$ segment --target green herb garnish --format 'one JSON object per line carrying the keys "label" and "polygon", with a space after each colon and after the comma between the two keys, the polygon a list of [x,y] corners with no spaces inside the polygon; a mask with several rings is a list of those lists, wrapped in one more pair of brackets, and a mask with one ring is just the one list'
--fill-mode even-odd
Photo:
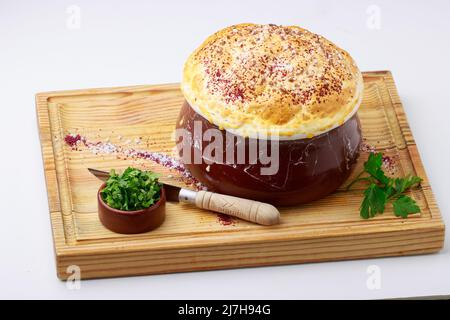
{"label": "green herb garnish", "polygon": [[106,203],[109,206],[116,209],[126,211],[132,211],[144,209],[150,207],[160,199],[161,184],[158,181],[158,176],[154,173],[150,171],[143,171],[129,167],[120,175],[116,174],[115,170],[111,170],[109,178],[106,183],[106,187],[101,192],[102,198]]}
{"label": "green herb garnish", "polygon": [[394,213],[397,217],[407,218],[409,214],[419,213],[420,209],[413,198],[403,193],[413,187],[418,185],[423,180],[419,177],[410,175],[402,178],[391,178],[387,177],[382,169],[383,158],[381,153],[371,153],[368,159],[364,164],[364,169],[347,187],[347,191],[355,182],[364,181],[368,183],[368,187],[364,192],[364,198],[360,208],[360,216],[365,219],[371,218],[384,212],[387,203],[392,201]]}

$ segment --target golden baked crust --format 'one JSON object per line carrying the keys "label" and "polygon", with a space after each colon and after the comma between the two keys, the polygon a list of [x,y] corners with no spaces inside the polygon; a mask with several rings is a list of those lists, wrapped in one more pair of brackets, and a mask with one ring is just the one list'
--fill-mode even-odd
{"label": "golden baked crust", "polygon": [[362,75],[350,55],[323,37],[296,26],[259,25],[255,24],[240,24],[228,27],[212,35],[190,55],[184,66],[182,90],[187,101],[197,112],[222,129],[244,136],[256,137],[280,135],[280,139],[296,139],[315,136],[339,126],[352,116],[359,106],[362,96],[363,84]]}

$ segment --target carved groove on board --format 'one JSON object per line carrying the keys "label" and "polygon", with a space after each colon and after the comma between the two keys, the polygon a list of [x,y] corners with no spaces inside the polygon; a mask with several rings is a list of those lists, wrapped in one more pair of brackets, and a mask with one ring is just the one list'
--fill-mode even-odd
{"label": "carved groove on board", "polygon": [[63,128],[61,124],[60,116],[59,112],[60,106],[57,104],[49,102],[48,107],[52,137],[53,152],[55,156],[54,160],[60,197],[61,212],[64,223],[64,231],[67,244],[73,244],[76,242],[75,231],[75,223],[73,217],[69,178],[67,173],[66,158],[64,152],[64,141]]}

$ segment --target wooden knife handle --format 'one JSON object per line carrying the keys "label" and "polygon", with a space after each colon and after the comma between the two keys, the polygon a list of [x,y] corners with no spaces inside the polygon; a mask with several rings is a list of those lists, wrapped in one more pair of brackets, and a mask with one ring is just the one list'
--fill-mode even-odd
{"label": "wooden knife handle", "polygon": [[197,207],[213,211],[240,218],[241,219],[264,225],[273,225],[279,223],[280,213],[274,206],[266,203],[241,198],[205,191],[198,191],[195,200],[195,204]]}

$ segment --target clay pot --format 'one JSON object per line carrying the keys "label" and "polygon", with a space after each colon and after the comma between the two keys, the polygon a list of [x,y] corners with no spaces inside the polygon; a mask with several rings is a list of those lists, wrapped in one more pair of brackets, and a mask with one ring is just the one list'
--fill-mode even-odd
{"label": "clay pot", "polygon": [[108,206],[103,200],[101,196],[101,191],[105,188],[106,184],[103,184],[99,189],[97,194],[99,219],[105,227],[114,232],[124,234],[135,234],[147,232],[160,226],[165,221],[165,208],[166,198],[164,188],[161,188],[160,200],[148,208],[135,211],[124,211],[115,209]]}
{"label": "clay pot", "polygon": [[[261,163],[260,159],[255,163],[249,163],[249,146],[255,139],[245,138],[245,163],[239,163],[236,156],[238,147],[237,143],[231,144],[223,143],[222,153],[225,160],[227,151],[234,149],[234,163],[219,163],[207,164],[208,159],[202,153],[209,143],[200,136],[194,136],[194,122],[199,121],[202,133],[211,128],[219,130],[219,128],[197,113],[185,102],[182,107],[177,122],[177,129],[184,129],[190,133],[191,139],[185,139],[178,136],[177,144],[180,156],[191,174],[202,183],[207,186],[208,190],[231,195],[270,203],[274,205],[295,205],[309,202],[324,197],[337,189],[349,176],[356,163],[359,153],[359,149],[362,139],[359,118],[356,114],[340,126],[316,137],[294,140],[278,140],[279,160],[278,170],[275,174],[265,175],[261,174],[261,169],[268,166]],[[225,142],[227,135],[235,136],[220,129]],[[194,162],[195,154],[200,154],[201,161]],[[271,140],[265,140],[268,146],[267,150],[271,150]],[[182,150],[190,150],[190,155],[186,155]]]}

